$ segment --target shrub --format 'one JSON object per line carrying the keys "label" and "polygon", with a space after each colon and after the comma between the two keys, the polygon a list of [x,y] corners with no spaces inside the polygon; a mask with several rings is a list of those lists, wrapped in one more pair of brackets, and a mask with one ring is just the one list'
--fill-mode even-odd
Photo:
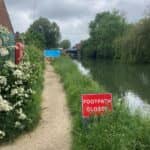
{"label": "shrub", "polygon": [[28,131],[34,128],[37,124],[40,118],[40,113],[41,107],[40,109],[41,94],[42,90],[44,62],[43,60],[41,51],[37,50],[38,49],[33,46],[27,46],[25,56],[23,62],[16,66],[13,62],[9,61],[5,61],[1,68],[0,73],[0,143],[6,142],[9,141],[14,140],[15,137],[26,131]]}

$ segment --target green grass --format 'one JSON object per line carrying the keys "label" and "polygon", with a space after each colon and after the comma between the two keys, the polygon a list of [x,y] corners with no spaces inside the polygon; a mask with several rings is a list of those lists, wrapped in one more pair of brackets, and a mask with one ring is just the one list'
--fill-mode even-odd
{"label": "green grass", "polygon": [[80,95],[84,93],[91,93],[91,92],[95,93],[104,92],[104,88],[99,86],[98,84],[89,77],[83,76],[78,70],[76,66],[72,61],[72,60],[67,57],[62,57],[57,59],[52,63],[57,73],[60,74],[67,96],[69,110],[72,117],[72,150],[150,150],[150,119],[142,118],[138,115],[134,115],[130,114],[129,110],[123,104],[118,102],[117,98],[113,98],[113,112],[108,114],[101,117],[93,118],[90,119],[88,124],[86,127],[83,125],[81,113],[81,99]]}
{"label": "green grass", "polygon": [[40,119],[41,111],[41,103],[43,87],[43,81],[44,81],[43,77],[44,67],[45,69],[43,54],[41,50],[36,47],[32,45],[33,46],[27,46],[26,50],[28,58],[32,64],[33,64],[35,68],[34,71],[34,75],[33,75],[35,78],[32,84],[32,88],[35,92],[35,93],[32,97],[32,99],[28,105],[27,104],[25,111],[26,109],[27,117],[28,115],[30,119],[31,117],[32,122],[26,126],[26,131],[31,130],[35,128],[37,126]]}

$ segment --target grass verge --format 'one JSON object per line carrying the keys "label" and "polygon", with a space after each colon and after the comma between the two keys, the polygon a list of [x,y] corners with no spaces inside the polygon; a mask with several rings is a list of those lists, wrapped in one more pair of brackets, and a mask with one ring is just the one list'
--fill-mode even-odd
{"label": "grass verge", "polygon": [[72,118],[72,139],[73,137],[72,146],[73,150],[150,150],[150,135],[149,137],[150,129],[150,120],[147,118],[141,118],[138,114],[132,115],[126,107],[115,98],[113,100],[113,112],[104,116],[95,118],[91,118],[87,127],[85,128],[82,123],[81,110],[81,101],[80,95],[84,93],[97,93],[104,92],[105,90],[89,77],[84,76],[78,71],[77,66],[73,63],[71,59],[67,57],[62,57],[57,59],[52,63],[57,73],[60,74],[67,96],[68,104]]}

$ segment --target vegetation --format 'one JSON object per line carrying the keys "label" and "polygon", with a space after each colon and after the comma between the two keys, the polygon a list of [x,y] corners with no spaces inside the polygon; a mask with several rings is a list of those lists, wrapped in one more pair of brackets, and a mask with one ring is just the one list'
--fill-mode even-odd
{"label": "vegetation", "polygon": [[36,46],[40,48],[53,48],[57,47],[60,39],[60,33],[58,25],[54,22],[50,22],[47,18],[40,18],[34,22],[30,27],[27,32],[25,37],[26,44],[31,44]]}
{"label": "vegetation", "polygon": [[68,40],[65,40],[61,41],[59,46],[64,49],[70,48],[71,46],[71,42]]}
{"label": "vegetation", "polygon": [[91,57],[98,58],[113,58],[114,52],[113,42],[115,38],[122,35],[125,31],[127,25],[126,25],[124,17],[123,17],[116,11],[115,11],[111,13],[109,12],[105,12],[97,14],[93,22],[92,20],[89,26],[90,32],[90,37],[87,41],[83,42],[83,51],[82,55],[84,56],[84,54]]}
{"label": "vegetation", "polygon": [[136,24],[131,26],[126,33],[122,36],[117,38],[114,43],[114,47],[116,51],[115,56],[116,59],[120,59],[122,62],[131,63],[150,63],[150,26],[150,17],[148,17],[141,20]]}
{"label": "vegetation", "polygon": [[86,40],[81,42],[81,51],[82,57],[88,57],[95,58],[99,59],[99,58],[116,59],[122,62],[129,63],[150,63],[150,51],[149,47],[150,47],[149,43],[150,37],[150,16],[148,15],[137,23],[133,24],[128,24],[124,17],[117,12],[115,11],[111,13],[109,12],[105,12],[97,14],[94,21],[91,21],[89,28],[90,28],[90,38]]}
{"label": "vegetation", "polygon": [[150,129],[150,125],[149,127],[150,121],[148,117],[148,119],[142,118],[137,115],[132,115],[126,107],[124,106],[123,101],[118,100],[114,97],[113,112],[100,117],[95,118],[91,118],[88,122],[87,126],[84,126],[81,115],[81,99],[80,95],[84,93],[98,92],[102,92],[106,91],[90,78],[81,74],[78,70],[76,65],[67,57],[62,57],[54,61],[53,64],[56,71],[60,74],[62,82],[64,83],[64,87],[67,94],[68,104],[72,118],[72,123],[73,127],[72,131],[73,141],[72,149],[75,150],[133,150],[150,150],[150,139],[149,135]]}
{"label": "vegetation", "polygon": [[[6,142],[14,140],[15,137],[26,131],[33,129],[36,125],[37,124],[40,117],[40,105],[42,88],[44,63],[41,51],[39,49],[38,51],[36,47],[31,46],[27,46],[24,59],[19,65],[15,65],[11,60],[11,58],[3,59],[3,62],[1,62],[0,79],[0,143]],[[8,47],[4,45],[3,46],[0,50],[1,57],[5,57],[10,55],[9,54],[12,49],[8,49]]]}

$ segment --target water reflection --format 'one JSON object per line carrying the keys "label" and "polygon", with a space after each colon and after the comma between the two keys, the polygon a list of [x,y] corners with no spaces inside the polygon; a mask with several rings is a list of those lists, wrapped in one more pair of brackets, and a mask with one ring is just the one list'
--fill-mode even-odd
{"label": "water reflection", "polygon": [[92,75],[94,79],[95,80],[106,88],[108,92],[119,95],[121,97],[126,97],[128,91],[132,91],[133,94],[139,97],[145,102],[150,104],[150,65],[135,65],[119,64],[113,63],[109,61],[97,61],[89,60],[85,60],[81,63],[87,68],[89,68]]}
{"label": "water reflection", "polygon": [[77,66],[80,72],[84,75],[89,75],[90,71],[90,70],[84,67],[79,61],[75,60],[72,61],[77,65]]}
{"label": "water reflection", "polygon": [[138,110],[139,112],[143,112],[141,113],[144,117],[145,116],[150,114],[150,105],[144,102],[139,96],[134,94],[132,91],[128,91],[127,93],[126,91],[124,98],[125,98],[125,102],[129,107],[131,112],[133,112],[133,113]]}

